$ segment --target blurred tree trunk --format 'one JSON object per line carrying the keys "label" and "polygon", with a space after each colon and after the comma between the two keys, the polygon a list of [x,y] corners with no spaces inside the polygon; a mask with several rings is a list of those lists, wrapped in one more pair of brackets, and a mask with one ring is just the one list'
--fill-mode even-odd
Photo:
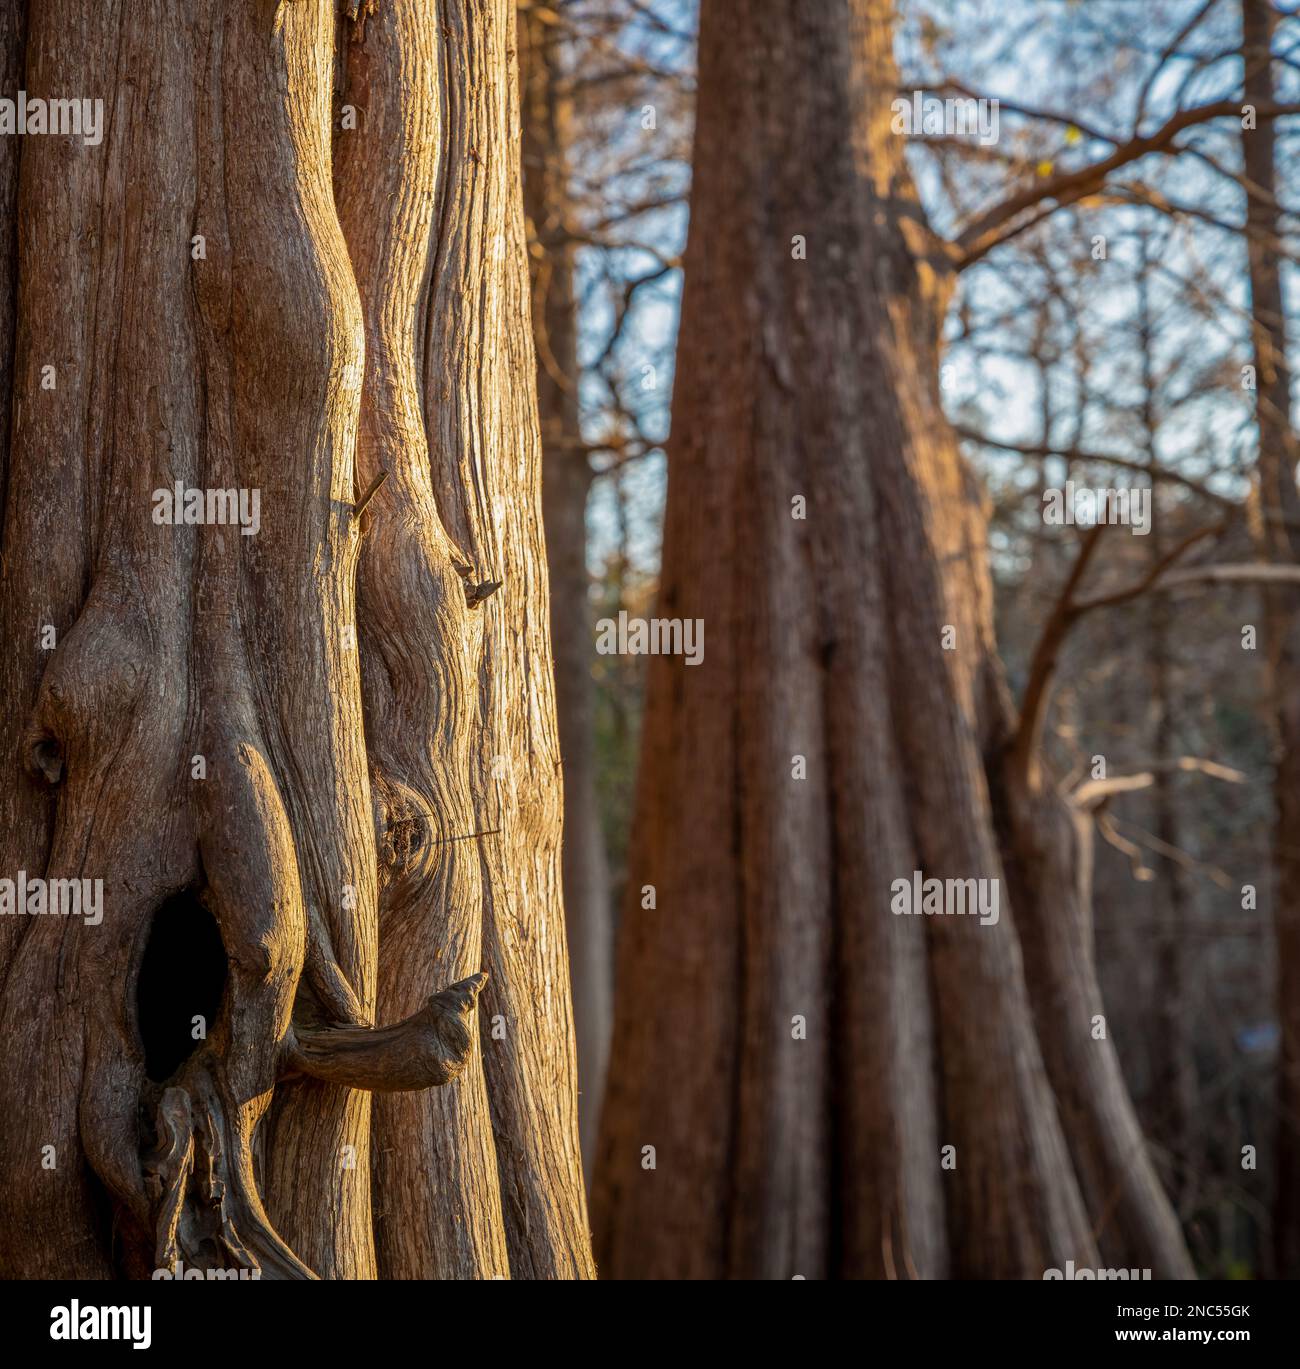
{"label": "blurred tree trunk", "polygon": [[[651,659],[628,893],[619,945],[615,1034],[594,1194],[598,1262],[606,1275],[651,1277],[1032,1276],[1116,1251],[1166,1277],[1191,1272],[1177,1225],[1154,1179],[1109,1040],[1093,1040],[1092,1020],[1101,1010],[1092,961],[1084,830],[1043,775],[1035,737],[1018,749],[993,635],[984,512],[939,404],[937,339],[952,276],[921,215],[888,107],[897,92],[890,1],[703,0],[692,209],[674,410],[659,616],[704,620],[704,663]],[[925,876],[999,880],[1000,921],[892,914],[891,882]]]}
{"label": "blurred tree trunk", "polygon": [[[1157,993],[1151,1037],[1150,1133],[1169,1153],[1166,1183],[1175,1202],[1190,1210],[1199,1178],[1200,1110],[1191,1030],[1194,1022],[1186,921],[1190,904],[1183,867],[1167,853],[1182,849],[1174,775],[1161,765],[1156,769],[1152,793],[1155,835],[1165,849],[1158,864],[1159,880],[1152,897]],[[1150,692],[1148,718],[1151,729],[1151,759],[1159,764],[1175,759],[1178,733],[1175,719],[1173,609],[1169,597],[1157,593],[1145,604]],[[1158,422],[1150,290],[1151,268],[1149,239],[1143,234],[1138,282],[1138,343],[1141,353],[1140,435],[1144,457],[1153,472],[1150,482],[1153,517],[1145,549],[1154,568],[1170,550],[1162,525],[1155,439]]]}
{"label": "blurred tree trunk", "polygon": [[[265,1277],[578,1276],[591,1273],[577,1145],[572,1043],[559,882],[559,784],[538,502],[539,459],[517,150],[513,4],[393,0],[353,25],[329,2],[141,8],[54,0],[31,9],[24,82],[32,97],[92,93],[105,99],[104,142],[27,136],[21,146],[13,390],[0,595],[4,639],[0,874],[104,880],[103,918],[1,918],[0,1267],[10,1277],[147,1277],[158,1266],[259,1268]],[[261,527],[158,524],[154,491],[256,490]],[[362,513],[358,497],[382,471],[388,480]],[[191,1018],[207,1013],[206,1037],[191,1039]]]}
{"label": "blurred tree trunk", "polygon": [[[1154,896],[1156,983],[1159,987],[1152,1030],[1151,1135],[1170,1152],[1166,1182],[1173,1197],[1188,1212],[1194,1204],[1201,1173],[1200,1161],[1202,1121],[1191,1030],[1196,1018],[1192,989],[1187,920],[1191,911],[1184,871],[1175,860],[1162,857],[1159,883]],[[1174,712],[1171,606],[1167,595],[1154,595],[1149,602],[1149,662],[1155,761],[1174,759],[1177,740]],[[1154,834],[1166,851],[1181,849],[1175,777],[1164,770],[1157,772],[1151,796],[1155,811]],[[1168,550],[1158,533],[1158,514],[1153,522],[1149,551],[1153,561]]]}
{"label": "blurred tree trunk", "polygon": [[574,291],[574,247],[565,237],[570,220],[567,160],[571,137],[571,109],[561,87],[564,75],[556,19],[545,5],[520,5],[520,50],[523,109],[523,175],[525,212],[529,224],[533,330],[538,360],[538,394],[543,456],[543,505],[551,589],[551,622],[564,784],[563,880],[578,1056],[579,1118],[585,1169],[590,1174],[603,1093],[612,1018],[613,967],[611,887],[596,787],[595,692],[591,669],[593,629],[586,558],[586,510],[592,475],[579,425],[577,336]]}
{"label": "blurred tree trunk", "polygon": [[[1275,741],[1274,920],[1278,967],[1278,1011],[1281,1030],[1278,1093],[1278,1177],[1274,1216],[1274,1240],[1277,1277],[1300,1277],[1300,611],[1296,590],[1281,586],[1264,592],[1265,625]],[[1279,259],[1281,213],[1276,197],[1275,122],[1266,118],[1241,134],[1247,192],[1247,245],[1251,293],[1258,435],[1259,531],[1262,558],[1293,566],[1300,557],[1300,500],[1297,496],[1296,474],[1300,451],[1291,422],[1291,386]],[[1245,103],[1258,107],[1274,100],[1270,48],[1276,14],[1268,0],[1242,0]]]}

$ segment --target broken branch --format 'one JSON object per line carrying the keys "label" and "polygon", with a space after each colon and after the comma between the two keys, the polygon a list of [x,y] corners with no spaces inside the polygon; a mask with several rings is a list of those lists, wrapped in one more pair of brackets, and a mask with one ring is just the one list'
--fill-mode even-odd
{"label": "broken branch", "polygon": [[338,1085],[377,1092],[413,1091],[448,1084],[463,1071],[471,1055],[474,1040],[470,1023],[480,991],[487,982],[488,974],[480,972],[434,994],[423,1009],[396,1025],[371,1029],[347,1026],[318,1029],[299,1028],[287,1056],[288,1070]]}

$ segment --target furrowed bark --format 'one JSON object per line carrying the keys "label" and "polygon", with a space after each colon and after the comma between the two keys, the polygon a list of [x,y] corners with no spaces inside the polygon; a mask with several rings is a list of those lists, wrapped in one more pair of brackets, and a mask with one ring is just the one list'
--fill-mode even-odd
{"label": "furrowed bark", "polygon": [[[354,631],[355,544],[351,535],[352,464],[364,350],[359,300],[333,205],[330,154],[333,19],[329,3],[282,5],[263,17],[238,7],[222,41],[231,78],[223,78],[223,148],[231,274],[231,323],[252,345],[234,349],[228,402],[237,486],[262,489],[262,526],[242,560],[241,617],[266,756],[276,776],[296,851],[305,926],[315,919],[326,929],[333,956],[368,1020],[374,1009],[376,870]],[[369,1277],[374,1273],[368,1202],[368,1098],[308,1081],[279,1090],[267,1130],[268,1211],[292,1247],[321,1277]],[[285,214],[257,190],[268,175],[291,194],[298,230],[286,232]],[[322,1220],[319,1194],[333,1195],[333,1220]]]}
{"label": "furrowed bark", "polygon": [[[116,289],[121,265],[112,252],[86,252],[84,244],[102,236],[116,246],[124,216],[122,164],[68,139],[33,138],[24,143],[19,195],[17,328],[11,446],[0,605],[6,643],[4,674],[4,870],[56,877],[103,877],[105,902],[134,909],[92,931],[64,918],[11,917],[0,921],[5,973],[0,1013],[10,1044],[0,1062],[0,1161],[11,1180],[0,1188],[0,1223],[16,1237],[3,1245],[3,1271],[7,1277],[107,1277],[108,1206],[94,1179],[79,1129],[80,1082],[97,1053],[106,1056],[135,1103],[143,1077],[138,1051],[119,1058],[98,1040],[128,1035],[131,1007],[123,973],[134,939],[143,940],[149,903],[188,878],[193,859],[182,854],[186,836],[160,820],[163,796],[179,765],[184,659],[146,663],[142,646],[154,632],[173,637],[189,608],[184,590],[150,607],[136,578],[141,561],[113,545],[96,558],[103,509],[123,509],[136,492],[126,454],[141,438],[136,388],[111,405],[105,354],[127,322]],[[119,16],[111,5],[88,12],[73,3],[41,6],[29,30],[25,87],[37,99],[74,91],[113,92]],[[142,1230],[150,1226],[133,1143],[136,1121],[119,1114],[99,1121],[100,1159],[122,1175],[121,1186]],[[124,785],[155,818],[147,839],[132,825],[115,836],[93,822]],[[124,726],[139,702],[148,669],[148,721],[160,737],[166,768],[150,764],[137,780],[130,774],[153,749],[142,728],[129,737]],[[174,380],[167,367],[184,356],[184,336],[147,359],[142,395]],[[173,418],[180,456],[166,468],[183,464],[194,435]],[[160,204],[179,200],[175,166],[159,188]],[[117,974],[116,993],[91,991],[96,971]],[[63,780],[57,811],[47,780]],[[148,494],[137,508],[142,531],[149,511]],[[166,417],[158,411],[146,451]],[[130,443],[114,461],[116,440]],[[105,115],[121,113],[110,97]]]}
{"label": "furrowed bark", "polygon": [[502,587],[481,605],[482,646],[474,662],[478,715],[469,754],[475,825],[482,883],[483,967],[491,977],[480,1002],[480,1030],[511,1275],[534,1278],[589,1277],[593,1275],[578,1144],[573,1033],[559,861],[562,792],[548,617],[548,583],[540,513],[540,460],[519,169],[519,120],[514,11],[512,0],[449,0],[442,13],[445,122],[432,285],[422,317],[421,382],[435,502],[447,534],[463,555],[471,583],[501,582]]}
{"label": "furrowed bark", "polygon": [[[358,111],[357,129],[339,134],[335,192],[367,317],[367,362],[358,450],[358,489],[364,489],[383,470],[390,476],[366,512],[359,591],[364,692],[382,860],[380,1006],[385,1021],[413,1014],[437,985],[482,963],[482,879],[477,818],[471,795],[471,741],[478,722],[478,669],[487,607],[471,611],[457,567],[469,554],[446,534],[435,499],[417,364],[438,238],[445,90],[437,14],[415,0],[395,0],[349,31],[343,101]],[[383,1277],[485,1278],[510,1274],[483,1070],[477,1057],[457,1089],[377,1099],[374,1120],[377,1252]]]}
{"label": "furrowed bark", "polygon": [[[837,5],[798,19],[786,4],[756,3],[743,15],[703,7],[696,167],[659,615],[705,620],[704,664],[652,661],[627,926],[620,952],[618,1018],[597,1185],[597,1251],[603,1268],[638,1276],[942,1275],[954,1267],[995,1277],[1093,1252],[1033,1037],[1013,927],[891,916],[890,881],[919,867],[936,876],[1000,876],[974,719],[982,629],[970,612],[961,621],[961,675],[950,675],[940,634],[953,615],[935,564],[964,550],[968,515],[951,441],[939,421],[931,297],[910,258],[893,198],[903,187],[900,146],[888,133],[887,33],[884,7]],[[828,1203],[837,1181],[847,1189],[840,1233],[831,1231]],[[658,1172],[640,1170],[641,1145],[658,1144]],[[943,1125],[930,1080],[941,1070],[948,1112]],[[958,1169],[940,1172],[939,1145],[957,1145]],[[938,1030],[930,1023],[927,960],[935,981]],[[843,143],[825,146],[818,130],[851,129]],[[805,757],[808,781],[791,780],[792,756]],[[645,884],[657,886],[657,910],[640,908]],[[808,260],[791,258],[795,234],[806,235]],[[791,1039],[794,1016],[807,1017],[807,1040]],[[808,499],[807,522],[791,516],[797,496]],[[701,1213],[701,1194],[724,1195]]]}
{"label": "furrowed bark", "polygon": [[[337,641],[351,614],[350,565],[331,493],[349,477],[360,362],[355,294],[329,203],[326,6],[230,7],[209,24],[105,11],[106,33],[89,34],[75,5],[54,16],[58,50],[93,66],[63,73],[69,89],[113,91],[100,204],[96,317],[72,339],[69,371],[85,379],[88,539],[96,549],[86,598],[44,672],[27,742],[63,758],[57,822],[46,873],[105,879],[105,920],[100,930],[56,919],[27,927],[6,981],[5,1013],[15,1010],[34,979],[75,966],[82,1006],[59,1014],[70,1058],[84,1065],[80,1102],[65,1088],[5,1134],[29,1167],[41,1132],[66,1144],[65,1171],[77,1173],[82,1152],[138,1235],[188,1203],[205,1204],[182,1169],[145,1191],[135,1109],[144,1089],[133,989],[151,923],[174,891],[200,886],[219,928],[231,978],[220,1022],[181,1080],[257,1231],[242,1230],[230,1243],[274,1255],[267,1272],[306,1273],[272,1230],[252,1185],[252,1131],[268,1104],[303,956],[306,898],[336,925],[335,945],[366,998],[366,960],[373,957],[373,861],[362,749],[349,739],[349,712],[360,712]],[[275,1220],[318,1272],[362,1274],[370,1267],[367,1188],[337,1173],[342,1145],[365,1145],[365,1100],[315,1087],[281,1100],[275,1161],[291,1161],[294,1183]],[[156,524],[150,491],[179,482],[199,488],[232,485],[260,491],[265,515],[255,546],[230,529],[209,529],[201,557],[193,530]],[[250,150],[261,173],[298,198],[297,232],[286,235],[283,208],[252,192]],[[339,1189],[340,1221],[314,1223],[299,1195],[312,1179]],[[292,381],[270,400],[270,356],[294,358]],[[190,128],[215,141],[178,158],[173,129]],[[358,916],[339,918],[345,882],[360,889]],[[156,120],[132,107],[135,86],[152,94]],[[114,51],[126,80],[93,68]],[[44,220],[51,208],[44,187],[34,196],[33,218]],[[113,385],[121,357],[130,357],[131,385]],[[206,238],[208,251],[190,259],[191,229]],[[128,193],[137,180],[153,188],[143,203]],[[202,756],[210,774],[194,779],[190,756]],[[142,1252],[130,1249],[127,1266],[141,1273]],[[203,180],[214,159],[223,173]]]}
{"label": "furrowed bark", "polygon": [[404,1277],[574,1276],[592,1273],[577,1163],[570,1008],[558,876],[558,778],[538,515],[536,413],[520,374],[531,375],[519,191],[512,6],[448,4],[438,16],[421,5],[398,3],[363,17],[348,36],[342,103],[357,110],[357,131],[338,135],[336,193],[369,324],[356,488],[369,489],[382,470],[390,475],[365,513],[360,586],[363,685],[382,858],[380,1000],[384,1019],[414,1014],[435,985],[484,963],[489,970],[481,1055],[453,1092],[379,1099],[375,1117],[377,1240],[381,1274]]}

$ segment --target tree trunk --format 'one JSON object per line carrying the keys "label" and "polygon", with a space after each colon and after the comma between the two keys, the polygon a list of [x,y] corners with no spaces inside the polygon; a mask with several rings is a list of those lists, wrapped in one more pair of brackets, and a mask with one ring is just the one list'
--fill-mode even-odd
{"label": "tree trunk", "polygon": [[[1278,1012],[1281,1031],[1278,1089],[1278,1175],[1274,1214],[1275,1276],[1300,1278],[1300,620],[1295,589],[1282,586],[1264,592],[1264,609],[1275,754],[1274,917],[1278,970]],[[1278,253],[1282,217],[1276,197],[1275,121],[1263,118],[1254,129],[1242,130],[1244,169],[1248,188],[1246,221],[1258,430],[1259,534],[1262,558],[1293,566],[1300,557],[1300,502],[1295,479],[1300,452],[1291,423],[1291,380]],[[1274,99],[1270,58],[1275,12],[1267,0],[1242,0],[1245,103],[1259,107]]]}
{"label": "tree trunk", "polygon": [[[1166,1183],[1172,1198],[1185,1213],[1193,1210],[1204,1172],[1201,1154],[1202,1112],[1191,1028],[1197,1018],[1188,943],[1191,908],[1185,872],[1176,861],[1164,856],[1159,869],[1161,882],[1151,903],[1155,920],[1155,980],[1160,989],[1153,1016],[1151,1094],[1153,1115],[1148,1124],[1154,1141],[1166,1145],[1169,1157]],[[1148,606],[1148,643],[1154,742],[1151,755],[1160,762],[1178,755],[1174,710],[1171,605],[1167,595],[1154,595]],[[1157,772],[1151,795],[1155,811],[1154,834],[1165,852],[1182,849],[1175,780],[1167,771]],[[1153,562],[1168,550],[1158,532],[1158,513],[1153,521],[1149,552]]]}
{"label": "tree trunk", "polygon": [[[659,616],[705,621],[704,661],[651,660],[628,896],[619,948],[614,1045],[594,1195],[597,1254],[604,1273],[655,1277],[1037,1277],[1117,1245],[1159,1275],[1188,1273],[1186,1251],[1147,1160],[1110,1043],[1091,1039],[1091,1016],[1098,1011],[1081,837],[1030,748],[1017,752],[993,634],[983,510],[939,405],[937,336],[952,280],[923,223],[888,107],[896,92],[890,0],[837,0],[810,8],[785,0],[703,1],[692,211],[674,412]],[[891,884],[913,876],[1000,881],[1000,919],[893,916]]]}
{"label": "tree trunk", "polygon": [[[591,1272],[579,1171],[558,861],[557,757],[537,503],[538,455],[517,165],[512,6],[393,0],[352,24],[326,2],[218,4],[206,12],[54,0],[32,10],[25,65],[28,96],[103,95],[103,143],[27,136],[21,148],[16,323],[0,613],[6,638],[3,808],[4,876],[103,879],[103,923],[54,916],[0,919],[1,1020],[12,1044],[0,1063],[1,1265],[9,1276],[147,1277],[157,1267],[245,1267],[271,1277],[579,1275]],[[157,491],[256,491],[256,535],[225,522],[160,523]],[[389,479],[363,510],[357,496],[383,470]]]}
{"label": "tree trunk", "polygon": [[586,510],[592,475],[579,424],[577,336],[573,279],[573,245],[563,237],[568,228],[567,158],[572,114],[563,92],[557,28],[544,6],[528,5],[520,8],[524,203],[531,230],[532,315],[538,362],[538,394],[543,450],[543,502],[551,593],[551,619],[564,782],[563,880],[578,1051],[579,1119],[585,1170],[589,1176],[603,1096],[612,1018],[613,933],[610,878],[596,791],[595,692],[591,668],[593,626],[586,556]]}
{"label": "tree trunk", "polygon": [[[1165,1182],[1175,1206],[1186,1213],[1193,1210],[1201,1177],[1199,1090],[1191,1029],[1195,1019],[1188,948],[1188,916],[1191,902],[1183,867],[1167,854],[1182,847],[1174,776],[1166,768],[1157,768],[1151,795],[1155,816],[1154,833],[1163,849],[1153,898],[1155,981],[1160,987],[1151,1031],[1150,1135],[1167,1150]],[[1145,606],[1151,758],[1166,763],[1179,755],[1175,697],[1174,607],[1167,596],[1156,593]],[[1162,526],[1156,445],[1157,425],[1154,321],[1151,306],[1151,243],[1144,234],[1140,239],[1137,339],[1141,354],[1140,434],[1144,459],[1153,472],[1150,483],[1153,517],[1145,548],[1154,569],[1171,550]]]}

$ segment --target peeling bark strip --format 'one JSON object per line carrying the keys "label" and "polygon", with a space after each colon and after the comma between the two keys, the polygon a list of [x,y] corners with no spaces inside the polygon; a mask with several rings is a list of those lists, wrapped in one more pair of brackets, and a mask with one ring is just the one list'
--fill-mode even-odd
{"label": "peeling bark strip", "polygon": [[[0,247],[0,381],[14,421],[0,439],[5,474],[0,656],[0,873],[103,881],[103,919],[0,918],[0,1272],[9,1277],[149,1277],[155,1268],[241,1269],[273,1278],[591,1274],[577,1147],[567,975],[558,880],[558,779],[537,487],[538,449],[519,194],[511,5],[502,0],[387,3],[351,22],[328,0],[225,0],[208,8],[47,0],[23,24],[0,21],[0,60],[34,99],[69,90],[105,100],[104,140],[0,141],[0,209],[17,197],[16,257]],[[175,956],[150,970],[198,1002],[200,978],[223,986],[167,1079],[149,1079],[137,987],[147,947]],[[156,491],[259,491],[258,522],[154,520]],[[217,925],[221,966],[201,965],[200,902]],[[352,132],[338,131],[337,105],[350,98],[361,113]],[[486,985],[482,1049],[473,1019]]]}

